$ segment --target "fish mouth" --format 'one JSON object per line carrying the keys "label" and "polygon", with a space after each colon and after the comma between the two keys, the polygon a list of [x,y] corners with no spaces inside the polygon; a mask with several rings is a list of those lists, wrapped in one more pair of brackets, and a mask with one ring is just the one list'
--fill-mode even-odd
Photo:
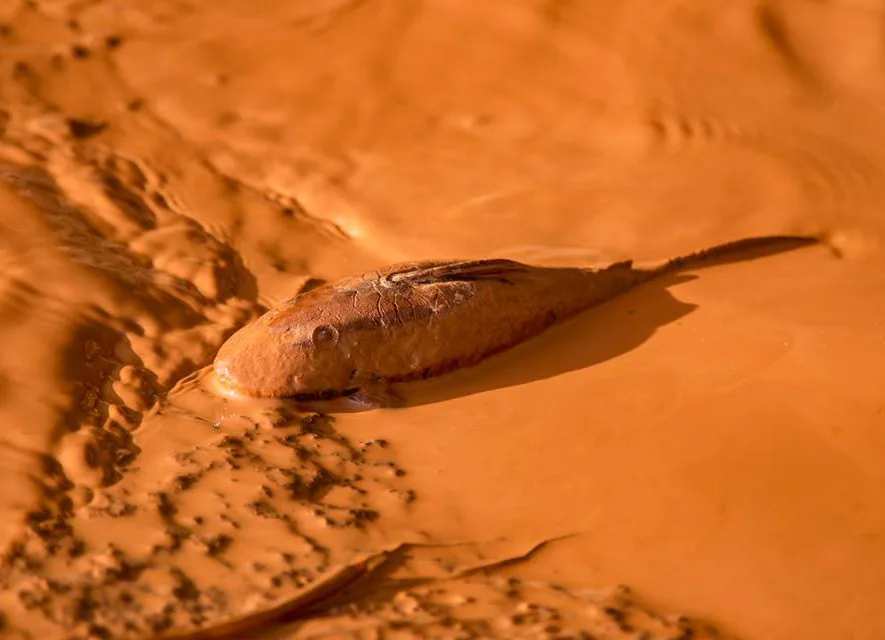
{"label": "fish mouth", "polygon": [[217,384],[226,394],[259,398],[278,397],[291,390],[298,390],[297,380],[288,377],[284,378],[263,353],[271,346],[266,336],[252,325],[239,330],[222,345],[215,358],[213,368]]}
{"label": "fish mouth", "polygon": [[275,388],[271,387],[257,388],[243,385],[238,376],[231,372],[227,363],[223,360],[217,360],[214,365],[215,378],[222,389],[227,394],[257,398],[281,398],[305,402],[329,400],[353,395],[359,391],[358,387],[339,389],[315,389],[293,390],[291,384],[284,387]]}
{"label": "fish mouth", "polygon": [[273,387],[264,384],[254,385],[244,384],[243,379],[250,376],[238,375],[231,367],[227,359],[217,358],[213,367],[216,381],[223,392],[229,395],[257,398],[266,398],[279,397],[285,393],[285,389]]}
{"label": "fish mouth", "polygon": [[216,360],[213,367],[215,375],[215,379],[224,392],[234,395],[242,395],[255,397],[259,397],[256,393],[257,390],[244,387],[239,381],[239,377],[231,372],[226,361],[222,360]]}

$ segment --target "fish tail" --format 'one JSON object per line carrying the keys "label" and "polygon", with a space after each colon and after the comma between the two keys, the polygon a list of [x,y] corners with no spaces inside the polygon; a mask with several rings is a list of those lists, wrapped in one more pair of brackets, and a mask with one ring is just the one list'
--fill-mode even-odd
{"label": "fish tail", "polygon": [[690,268],[700,268],[745,261],[777,254],[820,243],[819,239],[807,236],[773,235],[744,238],[705,249],[683,256],[671,259],[648,270],[651,275],[659,275],[673,273]]}

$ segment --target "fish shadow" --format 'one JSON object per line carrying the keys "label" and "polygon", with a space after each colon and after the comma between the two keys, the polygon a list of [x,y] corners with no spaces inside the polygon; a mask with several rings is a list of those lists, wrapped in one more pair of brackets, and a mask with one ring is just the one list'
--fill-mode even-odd
{"label": "fish shadow", "polygon": [[543,333],[474,366],[427,380],[397,385],[395,392],[404,399],[404,407],[428,405],[504,388],[528,384],[599,364],[630,352],[651,339],[659,328],[679,320],[696,309],[697,305],[680,301],[668,291],[669,287],[696,279],[695,275],[676,274],[658,278],[550,328]]}
{"label": "fish shadow", "polygon": [[593,366],[630,352],[652,338],[658,328],[679,320],[696,309],[697,305],[679,301],[668,291],[669,287],[696,279],[695,275],[673,274],[656,278],[612,299],[585,311],[573,318],[553,326],[542,333],[475,365],[424,380],[396,384],[393,388],[395,405],[388,404],[384,395],[377,401],[361,402],[345,398],[306,402],[293,402],[297,410],[330,414],[359,413],[380,408],[399,409],[439,403],[504,388],[523,385]]}

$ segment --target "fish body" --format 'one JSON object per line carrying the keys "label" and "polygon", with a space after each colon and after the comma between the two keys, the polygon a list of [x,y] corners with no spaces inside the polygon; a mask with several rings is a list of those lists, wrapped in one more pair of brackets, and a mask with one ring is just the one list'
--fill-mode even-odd
{"label": "fish body", "polygon": [[601,269],[537,267],[505,259],[403,263],[321,286],[289,299],[234,334],[221,348],[215,360],[215,373],[222,385],[238,393],[258,397],[290,397],[307,400],[366,394],[387,399],[387,385],[433,376],[477,363],[657,276],[709,261],[757,250],[783,250],[815,242],[805,237],[768,237],[743,240],[672,260],[654,268],[636,269],[629,260]]}

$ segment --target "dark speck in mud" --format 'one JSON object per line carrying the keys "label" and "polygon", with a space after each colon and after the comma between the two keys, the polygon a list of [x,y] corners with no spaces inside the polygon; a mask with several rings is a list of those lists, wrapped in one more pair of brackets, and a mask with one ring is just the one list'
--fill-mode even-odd
{"label": "dark speck in mud", "polygon": [[70,133],[74,138],[81,139],[89,138],[98,134],[105,130],[107,126],[107,122],[95,122],[87,120],[74,118],[68,118],[67,123]]}

